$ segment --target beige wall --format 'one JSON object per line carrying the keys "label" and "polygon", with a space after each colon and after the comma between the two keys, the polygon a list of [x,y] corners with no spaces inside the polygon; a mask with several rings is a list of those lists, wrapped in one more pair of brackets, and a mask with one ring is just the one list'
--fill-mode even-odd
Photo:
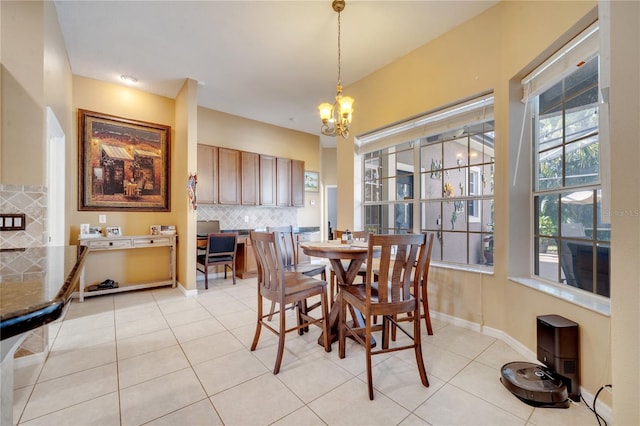
{"label": "beige wall", "polygon": [[640,312],[640,263],[637,258],[640,251],[640,176],[637,172],[640,155],[640,145],[638,138],[640,131],[640,14],[640,2],[610,2],[611,11],[611,99],[610,106],[611,128],[610,138],[611,143],[611,168],[611,206],[613,210],[612,221],[611,293],[612,316],[611,338],[614,420],[617,425],[640,425]]}
{"label": "beige wall", "polygon": [[[614,382],[613,405],[616,425],[640,424],[639,404],[640,288],[638,284],[640,243],[638,220],[632,213],[640,211],[639,176],[627,171],[636,169],[640,155],[638,141],[639,62],[638,53],[640,6],[637,2],[612,2],[612,73],[611,96],[612,182],[612,208],[631,214],[612,218],[612,319],[511,282],[508,264],[523,264],[509,234],[518,229],[518,216],[509,185],[509,163],[515,148],[514,127],[518,127],[517,80],[583,27],[596,3],[592,2],[503,2],[478,17],[344,90],[356,98],[357,112],[351,134],[357,134],[491,89],[495,90],[496,130],[496,266],[492,276],[433,267],[429,288],[432,309],[505,333],[534,351],[535,347],[535,315],[557,313],[581,324],[582,385],[592,394],[604,383]],[[70,77],[60,47],[61,40],[50,2],[4,2],[0,3],[2,58],[2,125],[0,183],[44,184],[44,105],[50,101],[67,135],[67,219],[70,242],[75,244],[79,223],[97,223],[98,212],[77,212],[77,166],[76,113],[78,108],[171,125],[174,169],[171,213],[107,213],[108,225],[121,225],[125,233],[147,233],[150,223],[175,223],[189,231],[191,218],[182,185],[195,166],[193,142],[257,151],[269,142],[269,153],[306,160],[308,170],[321,170],[330,179],[329,165],[320,163],[318,138],[199,108],[195,132],[193,120],[193,84],[187,83],[176,101],[119,86],[75,76],[70,90],[64,86]],[[335,180],[339,185],[339,227],[353,226],[355,206],[353,184],[353,145],[341,142],[337,147]],[[141,265],[154,265],[158,258],[153,253],[125,259],[125,272],[135,276]],[[189,255],[180,251],[179,269],[189,269]],[[315,219],[321,214],[307,206],[300,215]],[[605,391],[600,398],[609,403],[612,399]],[[113,258],[106,262],[121,263],[123,259]],[[45,51],[54,54],[45,60]],[[186,147],[187,153],[174,151]]]}
{"label": "beige wall", "polygon": [[[39,2],[10,2],[0,2],[1,14],[2,91],[2,146],[0,183],[9,184],[45,185],[44,166],[46,152],[44,145],[45,106],[44,91],[44,83],[45,5]],[[14,43],[18,39],[22,43]]]}
{"label": "beige wall", "polygon": [[[73,103],[72,107],[74,128],[77,127],[77,110],[83,109],[125,118],[172,126],[170,151],[172,168],[178,167],[175,163],[176,149],[185,142],[176,140],[175,109],[176,100],[151,94],[128,87],[103,82],[79,76],[73,76]],[[74,132],[70,140],[69,154],[67,158],[68,179],[68,191],[75,195],[68,205],[71,233],[70,243],[75,244],[79,230],[79,223],[89,223],[98,226],[98,215],[106,214],[107,222],[104,226],[121,226],[123,234],[148,234],[150,224],[175,224],[175,206],[178,198],[182,201],[180,187],[171,186],[171,212],[126,212],[78,211],[78,149],[77,132]]]}
{"label": "beige wall", "polygon": [[321,172],[322,176],[322,185],[337,185],[337,148],[322,148],[322,168]]}
{"label": "beige wall", "polygon": [[196,225],[197,215],[186,192],[186,183],[190,174],[196,173],[197,153],[197,81],[188,78],[176,98],[175,119],[176,126],[175,130],[176,136],[174,144],[173,166],[171,172],[171,186],[175,192],[173,197],[172,208],[177,227],[180,231],[180,243],[178,249],[177,269],[179,282],[186,288],[190,290],[196,290],[196,271],[194,267],[196,260]]}
{"label": "beige wall", "polygon": [[[350,86],[344,90],[356,99],[357,110],[351,134],[355,135],[489,91],[494,91],[496,132],[495,220],[496,224],[495,245],[496,264],[493,274],[482,274],[434,267],[429,282],[430,305],[435,311],[479,325],[487,330],[499,330],[522,344],[535,353],[536,347],[535,323],[537,315],[553,313],[565,316],[581,324],[581,384],[592,396],[602,384],[611,383],[610,318],[512,282],[508,268],[511,250],[509,236],[510,220],[516,220],[510,213],[510,156],[517,147],[517,140],[510,132],[521,124],[521,116],[512,112],[513,89],[520,90],[518,85],[510,85],[514,78],[517,82],[528,71],[597,17],[593,1],[577,2],[503,2],[430,43]],[[352,158],[354,149],[352,144],[337,144],[337,161],[338,204],[342,206],[353,205],[354,194]],[[338,227],[349,227],[361,219],[353,216],[357,209],[346,211],[342,208],[338,213]],[[526,230],[528,226],[528,207],[526,217],[519,219]],[[609,395],[600,395],[605,401]],[[525,198],[525,208],[529,201]]]}
{"label": "beige wall", "polygon": [[[185,211],[177,206],[183,206],[186,196],[183,190],[187,178],[179,179],[179,173],[186,171],[186,155],[181,151],[186,144],[186,123],[180,133],[176,133],[176,100],[151,94],[128,87],[107,83],[79,76],[73,76],[73,99],[72,109],[74,128],[77,127],[77,110],[83,109],[130,119],[172,126],[170,151],[171,163],[171,212],[86,211],[78,211],[78,148],[77,131],[68,137],[67,176],[67,190],[72,196],[67,205],[67,222],[70,227],[70,244],[77,244],[80,223],[89,223],[95,226],[120,226],[124,235],[148,234],[150,224],[177,225]],[[108,278],[123,282],[165,278],[167,269],[158,266],[167,262],[166,249],[155,249],[156,253],[151,250],[130,250],[125,252],[97,253],[87,258],[87,284],[94,284]],[[182,283],[184,275],[184,267],[178,267],[178,280]],[[99,224],[98,217],[101,213],[107,216],[107,224]],[[180,241],[186,247],[187,241],[180,237]],[[180,259],[185,256],[182,250],[178,253]],[[182,229],[177,226],[177,232],[181,235]],[[186,116],[186,112],[181,112],[179,116]],[[179,259],[178,265],[183,265]]]}
{"label": "beige wall", "polygon": [[[305,170],[320,171],[320,142],[318,136],[282,128],[209,109],[202,107],[198,107],[198,143],[208,145],[225,147],[262,154],[266,154],[293,159],[305,161]],[[320,226],[322,209],[321,202],[321,193],[305,192],[305,208],[297,208],[297,226]]]}

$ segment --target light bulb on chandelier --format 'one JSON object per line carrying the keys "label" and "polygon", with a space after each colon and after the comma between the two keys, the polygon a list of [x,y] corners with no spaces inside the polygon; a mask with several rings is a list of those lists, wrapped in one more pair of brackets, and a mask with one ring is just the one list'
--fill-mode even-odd
{"label": "light bulb on chandelier", "polygon": [[322,123],[321,130],[322,134],[329,136],[335,136],[339,135],[347,139],[352,118],[354,100],[351,96],[342,96],[341,73],[341,17],[340,13],[344,10],[345,4],[345,0],[334,0],[332,4],[333,10],[338,13],[338,79],[335,100],[333,104],[326,102],[319,105],[318,108]]}

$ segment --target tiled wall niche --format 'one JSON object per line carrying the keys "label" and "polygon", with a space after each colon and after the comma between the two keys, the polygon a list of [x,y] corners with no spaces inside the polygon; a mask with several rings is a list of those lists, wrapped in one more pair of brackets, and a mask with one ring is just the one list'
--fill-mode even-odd
{"label": "tiled wall niche", "polygon": [[0,185],[0,213],[24,213],[26,216],[25,222],[26,230],[16,231],[4,231],[0,232],[0,247],[4,248],[39,247],[45,245],[46,229],[47,188],[43,186],[21,185]]}

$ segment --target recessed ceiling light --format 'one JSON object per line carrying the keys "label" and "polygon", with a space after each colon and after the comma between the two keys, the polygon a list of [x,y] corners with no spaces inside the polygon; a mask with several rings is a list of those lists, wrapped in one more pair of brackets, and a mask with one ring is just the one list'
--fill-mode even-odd
{"label": "recessed ceiling light", "polygon": [[124,75],[124,74],[119,78],[125,82],[131,84],[137,83],[138,81],[138,79],[133,76],[129,75]]}

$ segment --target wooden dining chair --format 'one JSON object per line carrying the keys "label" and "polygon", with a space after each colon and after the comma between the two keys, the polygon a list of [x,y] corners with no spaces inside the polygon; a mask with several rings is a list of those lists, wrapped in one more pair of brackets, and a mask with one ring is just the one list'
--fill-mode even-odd
{"label": "wooden dining chair", "polygon": [[[418,319],[420,314],[420,300],[412,295],[418,294],[420,277],[422,277],[427,257],[426,234],[406,234],[404,235],[370,235],[368,245],[367,273],[364,284],[347,286],[341,289],[342,296],[339,317],[339,358],[345,358],[346,340],[347,334],[365,347],[369,398],[374,399],[372,371],[372,356],[379,354],[408,349],[414,350],[421,382],[425,387],[429,386],[422,356],[420,328],[420,321],[413,321],[413,334],[394,321],[396,316],[409,313]],[[391,322],[410,338],[411,344],[389,344],[389,326]],[[347,321],[346,314],[348,305],[360,311],[364,317],[365,323],[364,327],[357,327]],[[371,346],[372,332],[382,330],[382,346],[374,350]],[[374,283],[373,262],[373,254],[375,249],[379,250],[377,273],[378,281]],[[382,324],[372,324],[375,316],[382,316]]]}
{"label": "wooden dining chair", "polygon": [[[286,270],[303,274],[307,276],[314,277],[319,275],[322,280],[326,282],[326,268],[324,264],[299,264],[297,258],[296,241],[292,225],[287,226],[271,227],[267,227],[267,232],[277,232],[281,243],[283,260]],[[307,307],[306,300],[302,304],[301,312],[308,312],[320,306],[319,302]],[[308,330],[308,326],[299,330],[300,335]],[[272,304],[270,312],[272,317],[275,307],[275,303]]]}
{"label": "wooden dining chair", "polygon": [[209,233],[207,237],[207,243],[205,252],[197,255],[197,270],[203,272],[205,277],[205,289],[208,289],[208,268],[212,266],[223,265],[225,280],[227,277],[227,268],[232,271],[233,284],[236,284],[236,274],[235,257],[237,245],[237,233]]}
{"label": "wooden dining chair", "polygon": [[[286,333],[299,330],[310,325],[315,325],[322,329],[323,343],[326,353],[331,351],[328,328],[328,306],[326,288],[327,282],[298,273],[288,271],[283,261],[283,249],[281,239],[277,232],[262,232],[250,231],[250,237],[256,258],[259,264],[258,311],[256,329],[251,348],[251,352],[256,349],[263,326],[278,336],[278,348],[273,373],[278,375],[283,357],[285,338]],[[313,317],[306,312],[301,312],[303,302],[310,298],[319,296],[322,315]],[[263,299],[269,300],[280,308],[273,314],[279,314],[279,324],[277,328],[268,323],[271,313],[263,314]],[[286,318],[286,305],[294,305],[303,321],[287,329]]]}
{"label": "wooden dining chair", "polygon": [[[337,290],[337,280],[335,272],[332,268],[330,271],[330,282],[329,280],[330,287],[329,294],[330,300],[330,304],[332,304]],[[352,231],[352,238],[356,241],[360,241],[364,242],[368,241],[369,233],[370,232],[363,230],[359,231]],[[363,264],[357,275],[362,277],[363,281],[366,274],[366,264]],[[345,231],[339,230],[335,230],[335,238],[340,241],[342,236]]]}
{"label": "wooden dining chair", "polygon": [[[422,305],[422,313],[420,318],[424,318],[428,336],[429,335],[433,335],[433,331],[432,326],[429,309],[427,288],[428,282],[428,276],[430,264],[432,248],[434,239],[434,233],[427,234],[426,251],[426,259],[421,278],[419,276],[419,298]],[[413,321],[413,316],[410,314],[395,318],[396,322]],[[392,341],[396,339],[396,328],[392,323],[391,336]]]}
{"label": "wooden dining chair", "polygon": [[326,281],[326,269],[324,264],[302,264],[298,263],[296,246],[296,242],[292,225],[287,226],[275,227],[267,227],[267,232],[277,232],[281,241],[283,250],[282,253],[284,265],[290,271],[301,273],[305,275],[313,277],[319,275],[322,280]]}

